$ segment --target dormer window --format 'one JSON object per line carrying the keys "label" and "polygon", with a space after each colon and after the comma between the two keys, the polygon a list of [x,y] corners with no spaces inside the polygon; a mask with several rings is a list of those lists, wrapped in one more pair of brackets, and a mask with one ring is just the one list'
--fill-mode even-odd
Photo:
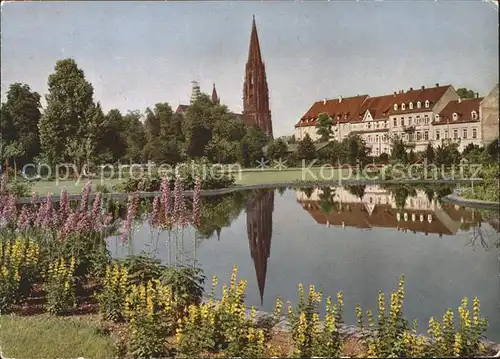
{"label": "dormer window", "polygon": [[411,101],[409,104],[409,108],[412,109],[413,109],[413,104]]}
{"label": "dormer window", "polygon": [[394,111],[397,111],[398,109],[398,105],[396,104],[394,104]]}
{"label": "dormer window", "polygon": [[452,117],[453,115],[453,121],[456,121],[458,117],[457,113],[453,113]]}
{"label": "dormer window", "polygon": [[417,108],[421,108],[421,103],[419,100],[417,103]]}
{"label": "dormer window", "polygon": [[347,114],[344,114],[344,119],[347,120],[348,116]]}
{"label": "dormer window", "polygon": [[438,121],[439,121],[440,117],[439,118],[439,114],[436,114],[435,116],[435,120]]}
{"label": "dormer window", "polygon": [[336,117],[337,121],[341,120],[340,119],[340,117],[338,114]]}
{"label": "dormer window", "polygon": [[425,108],[429,108],[429,102],[427,99],[425,102]]}
{"label": "dormer window", "polygon": [[471,118],[474,120],[478,119],[477,118],[477,113],[474,109],[471,113]]}
{"label": "dormer window", "polygon": [[405,109],[405,104],[403,103],[402,102],[401,109],[402,110],[404,111]]}

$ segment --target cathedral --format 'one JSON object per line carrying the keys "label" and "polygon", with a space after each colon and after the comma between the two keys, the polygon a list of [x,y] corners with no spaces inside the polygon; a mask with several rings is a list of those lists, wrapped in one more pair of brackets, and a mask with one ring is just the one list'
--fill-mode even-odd
{"label": "cathedral", "polygon": [[[242,120],[247,127],[253,126],[259,128],[269,137],[273,138],[273,133],[271,115],[269,104],[269,93],[265,68],[261,53],[256,24],[254,16],[253,18],[248,57],[245,67],[245,73],[243,87],[243,114],[234,114]],[[190,104],[194,103],[201,93],[199,84],[193,80],[192,92]],[[220,104],[220,97],[218,96],[214,83],[211,98],[213,104]],[[185,113],[190,105],[179,105],[176,110],[176,113]]]}

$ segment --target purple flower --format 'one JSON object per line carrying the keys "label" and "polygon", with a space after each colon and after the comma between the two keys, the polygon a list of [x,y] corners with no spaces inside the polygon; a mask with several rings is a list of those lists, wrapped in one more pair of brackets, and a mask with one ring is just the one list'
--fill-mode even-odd
{"label": "purple flower", "polygon": [[102,194],[99,192],[97,192],[93,202],[91,217],[92,220],[94,225],[94,229],[99,232],[102,228],[102,224],[103,224],[102,220],[101,211],[101,202]]}
{"label": "purple flower", "polygon": [[129,197],[128,199],[127,214],[126,220],[124,226],[124,230],[122,234],[122,242],[126,242],[128,236],[131,230],[132,226],[133,219],[135,218],[139,205],[140,201],[140,192],[136,191],[134,195]]}
{"label": "purple flower", "polygon": [[4,203],[0,211],[0,222],[7,223],[8,223],[15,220],[17,210],[16,209],[16,197],[13,195],[9,195],[7,196],[3,196],[2,201]]}
{"label": "purple flower", "polygon": [[184,222],[184,214],[185,210],[184,197],[183,182],[178,177],[175,182],[174,191],[174,211],[173,215],[175,223],[176,222]]}
{"label": "purple flower", "polygon": [[150,225],[155,228],[159,226],[160,222],[161,208],[161,203],[160,198],[159,196],[155,196],[154,198],[152,211],[150,217]]}
{"label": "purple flower", "polygon": [[64,224],[71,210],[70,208],[70,204],[69,193],[65,190],[63,190],[61,194],[60,204],[59,209],[59,217],[60,223]]}
{"label": "purple flower", "polygon": [[56,224],[55,212],[53,208],[52,198],[52,194],[48,194],[43,205],[44,207],[43,213],[43,217],[41,217],[40,225],[43,229],[47,230],[51,228],[53,226],[52,225]]}
{"label": "purple flower", "polygon": [[81,233],[88,233],[92,228],[92,222],[90,216],[88,212],[80,212],[77,217],[76,230],[76,232]]}
{"label": "purple flower", "polygon": [[29,226],[30,222],[29,216],[28,214],[28,210],[26,206],[23,206],[20,213],[18,220],[18,228],[22,231],[24,231]]}
{"label": "purple flower", "polygon": [[88,181],[82,190],[80,206],[80,211],[83,212],[85,211],[85,213],[88,209],[89,198],[91,190],[91,181]]}
{"label": "purple flower", "polygon": [[171,199],[170,192],[170,187],[169,180],[165,177],[163,177],[161,185],[161,193],[163,201],[164,213],[164,217],[165,221],[168,221],[170,216]]}
{"label": "purple flower", "polygon": [[78,220],[79,214],[76,212],[70,212],[65,222],[60,236],[61,240],[64,240],[71,233],[76,231],[76,228]]}
{"label": "purple flower", "polygon": [[201,181],[199,177],[197,177],[195,183],[195,185],[193,195],[193,208],[192,217],[193,223],[196,227],[200,224],[201,210]]}

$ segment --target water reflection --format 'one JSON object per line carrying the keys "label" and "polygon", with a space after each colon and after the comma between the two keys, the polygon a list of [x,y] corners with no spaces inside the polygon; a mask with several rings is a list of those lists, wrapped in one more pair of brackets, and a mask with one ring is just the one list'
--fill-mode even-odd
{"label": "water reflection", "polygon": [[441,203],[430,189],[418,189],[407,186],[401,186],[383,187],[373,186],[322,187],[307,191],[298,190],[296,195],[297,201],[302,207],[319,224],[328,226],[353,227],[361,229],[371,229],[375,227],[386,228],[393,228],[399,231],[407,232],[443,235],[454,235],[460,230],[466,230],[479,226],[483,220],[481,213],[472,209],[467,209],[454,205]]}
{"label": "water reflection", "polygon": [[257,281],[262,306],[265,287],[267,268],[267,262],[270,255],[271,244],[274,202],[274,191],[264,191],[249,201],[246,207],[247,225],[247,230],[251,256],[254,263]]}

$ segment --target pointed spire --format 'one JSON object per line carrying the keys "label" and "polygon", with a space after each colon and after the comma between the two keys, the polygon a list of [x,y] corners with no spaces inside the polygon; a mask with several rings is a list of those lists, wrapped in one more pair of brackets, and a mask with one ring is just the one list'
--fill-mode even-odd
{"label": "pointed spire", "polygon": [[219,98],[216,90],[215,83],[213,85],[212,97],[211,99],[213,104],[218,104],[220,103],[220,99]]}
{"label": "pointed spire", "polygon": [[262,58],[261,54],[259,41],[257,31],[255,19],[255,15],[253,15],[253,18],[251,35],[249,51],[248,62],[255,61],[259,63],[262,63]]}

